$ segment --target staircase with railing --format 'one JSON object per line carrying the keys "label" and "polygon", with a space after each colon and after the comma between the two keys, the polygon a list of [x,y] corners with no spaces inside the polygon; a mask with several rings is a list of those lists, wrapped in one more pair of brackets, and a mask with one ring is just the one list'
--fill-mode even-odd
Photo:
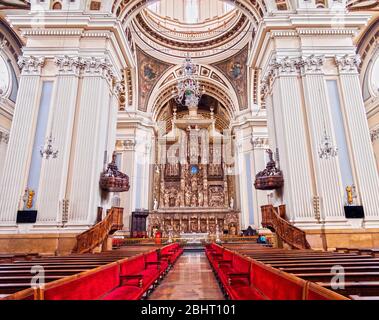
{"label": "staircase with railing", "polygon": [[122,230],[123,226],[123,208],[117,207],[112,207],[108,212],[105,218],[101,221],[97,223],[92,227],[84,232],[80,234],[76,237],[77,242],[73,252],[78,253],[84,253],[93,252],[97,248],[103,245],[105,241],[107,241],[109,235],[112,234],[118,230]]}
{"label": "staircase with railing", "polygon": [[310,249],[310,246],[306,238],[305,232],[298,228],[294,226],[282,217],[284,214],[285,207],[280,205],[280,208],[276,208],[271,205],[266,205],[261,207],[262,215],[262,226],[268,228],[276,233],[279,238],[293,248],[298,249]]}

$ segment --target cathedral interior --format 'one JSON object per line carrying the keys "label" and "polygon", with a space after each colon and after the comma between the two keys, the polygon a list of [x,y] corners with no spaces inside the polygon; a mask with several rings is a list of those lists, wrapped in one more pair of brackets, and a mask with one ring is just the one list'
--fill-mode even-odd
{"label": "cathedral interior", "polygon": [[[118,300],[156,299],[311,300],[379,299],[379,120],[379,1],[330,0],[0,0],[0,300],[91,300],[95,299]],[[208,269],[211,281],[195,281],[191,292],[172,288],[172,282],[178,287],[192,269],[195,275]],[[30,267],[45,266],[46,285],[31,285]],[[336,289],[331,282],[331,270],[336,265],[344,267],[344,286]],[[87,277],[104,277],[110,273],[122,281],[105,288]],[[263,285],[254,279],[256,273],[267,280]],[[58,262],[63,266],[61,272],[50,265]]]}

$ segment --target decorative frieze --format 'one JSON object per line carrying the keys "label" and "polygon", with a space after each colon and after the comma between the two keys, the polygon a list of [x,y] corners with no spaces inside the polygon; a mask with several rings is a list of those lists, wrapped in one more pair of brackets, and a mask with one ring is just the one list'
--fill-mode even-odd
{"label": "decorative frieze", "polygon": [[361,63],[361,60],[360,55],[356,54],[349,55],[347,54],[341,57],[335,56],[335,61],[340,73],[357,73],[359,67]]}
{"label": "decorative frieze", "polygon": [[20,56],[18,60],[18,64],[23,74],[40,74],[42,68],[45,64],[45,58],[43,57],[38,57],[30,56],[26,57],[24,56]]}

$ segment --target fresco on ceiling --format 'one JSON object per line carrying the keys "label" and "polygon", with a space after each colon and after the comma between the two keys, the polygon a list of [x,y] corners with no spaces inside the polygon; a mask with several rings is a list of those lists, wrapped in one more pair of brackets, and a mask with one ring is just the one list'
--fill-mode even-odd
{"label": "fresco on ceiling", "polygon": [[239,106],[240,110],[246,109],[248,106],[247,91],[247,65],[246,65],[248,53],[248,47],[246,46],[235,55],[227,59],[217,63],[213,64],[213,66],[220,70],[229,80],[233,86],[236,92],[238,98]]}
{"label": "fresco on ceiling", "polygon": [[137,47],[138,80],[139,91],[138,104],[138,109],[141,111],[147,111],[149,98],[154,87],[161,77],[172,65],[161,61],[145,53],[144,51]]}

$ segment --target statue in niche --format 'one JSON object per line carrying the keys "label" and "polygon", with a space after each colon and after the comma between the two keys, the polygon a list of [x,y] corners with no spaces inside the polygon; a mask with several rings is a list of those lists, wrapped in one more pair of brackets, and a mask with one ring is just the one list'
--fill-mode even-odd
{"label": "statue in niche", "polygon": [[191,224],[191,231],[195,233],[198,231],[198,224],[197,219],[192,219]]}
{"label": "statue in niche", "polygon": [[207,229],[206,220],[202,219],[201,222],[200,226],[200,230],[202,233],[206,233],[207,231]]}
{"label": "statue in niche", "polygon": [[198,186],[197,185],[197,178],[195,177],[193,177],[191,181],[191,185],[192,189],[193,192],[197,191]]}
{"label": "statue in niche", "polygon": [[183,220],[181,226],[181,230],[182,232],[187,233],[188,231],[188,222],[187,220]]}
{"label": "statue in niche", "polygon": [[164,193],[164,205],[165,207],[169,207],[170,198],[170,194],[169,191],[166,190]]}
{"label": "statue in niche", "polygon": [[202,185],[199,186],[198,195],[198,199],[199,207],[203,207],[204,203],[204,195]]}
{"label": "statue in niche", "polygon": [[155,212],[158,208],[158,202],[156,198],[154,198],[154,210]]}
{"label": "statue in niche", "polygon": [[185,202],[186,206],[190,206],[191,202],[191,192],[189,187],[187,185],[185,192]]}
{"label": "statue in niche", "polygon": [[233,197],[231,197],[230,202],[230,208],[233,209],[234,209],[234,201]]}
{"label": "statue in niche", "polygon": [[177,196],[175,198],[175,207],[180,207],[181,199],[181,195],[180,197],[181,193],[179,192]]}
{"label": "statue in niche", "polygon": [[198,201],[196,193],[193,193],[192,196],[191,203],[191,207],[196,207],[197,205],[197,199]]}

